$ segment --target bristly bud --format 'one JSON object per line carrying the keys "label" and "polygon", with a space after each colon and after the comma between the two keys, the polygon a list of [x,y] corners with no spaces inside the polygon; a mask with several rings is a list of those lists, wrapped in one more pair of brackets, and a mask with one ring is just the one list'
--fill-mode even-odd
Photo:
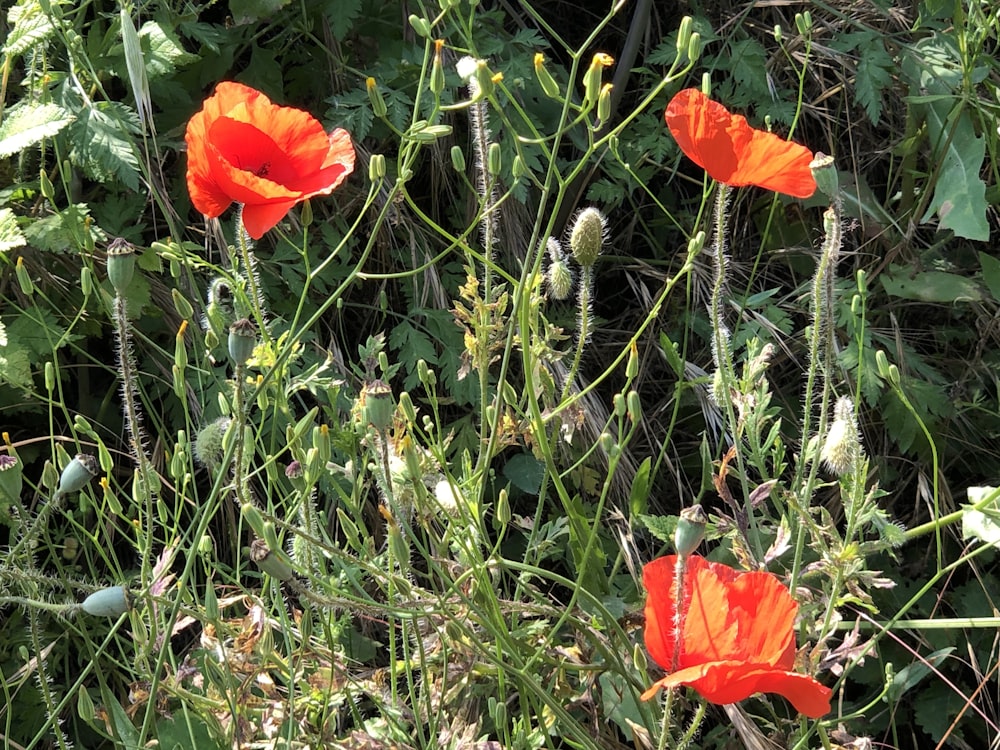
{"label": "bristly bud", "polygon": [[194,444],[194,455],[197,461],[211,471],[217,469],[221,464],[225,455],[224,440],[231,421],[229,417],[220,417],[204,427],[197,433]]}
{"label": "bristly bud", "polygon": [[364,412],[367,423],[371,425],[379,432],[385,432],[391,427],[395,406],[391,387],[381,379],[377,379],[365,385],[364,392]]}
{"label": "bristly bud", "polygon": [[603,69],[610,66],[614,63],[614,58],[605,53],[596,53],[593,57],[590,65],[584,75],[583,81],[584,85],[584,108],[591,106],[597,102],[602,86],[602,81]]}
{"label": "bristly bud", "polygon": [[385,117],[387,113],[387,106],[384,98],[375,78],[370,76],[366,78],[366,87],[368,95],[374,115],[380,118]]}
{"label": "bristly bud", "polygon": [[252,355],[257,342],[257,326],[247,318],[243,318],[233,323],[230,327],[228,341],[228,348],[230,356],[236,366],[243,366]]}
{"label": "bristly bud", "polygon": [[809,165],[819,190],[831,199],[836,197],[839,193],[839,180],[834,158],[821,152],[816,152],[815,156]]}
{"label": "bristly bud", "polygon": [[589,207],[579,212],[572,226],[569,244],[575,260],[582,266],[587,267],[593,266],[602,250],[605,238],[606,220],[604,216],[597,208]]}
{"label": "bristly bud", "polygon": [[56,491],[56,497],[79,491],[89,483],[99,474],[98,460],[91,454],[78,453],[67,465],[61,473]]}
{"label": "bristly bud", "polygon": [[700,504],[696,504],[682,510],[674,536],[675,550],[678,556],[683,558],[688,556],[694,552],[700,544],[704,537],[708,518]]}
{"label": "bristly bud", "polygon": [[537,79],[545,95],[550,98],[559,98],[561,93],[559,86],[551,74],[545,66],[545,57],[540,51],[534,55],[534,68]]}
{"label": "bristly bud", "polygon": [[549,258],[549,262],[546,271],[545,277],[551,296],[557,300],[563,300],[567,298],[572,290],[574,280],[572,271],[559,243],[555,238],[549,237],[546,242],[546,246]]}
{"label": "bristly bud", "polygon": [[853,472],[863,454],[851,398],[843,396],[837,399],[834,409],[834,416],[821,450],[820,459],[830,472],[840,476]]}
{"label": "bristly bud", "polygon": [[445,76],[442,63],[441,52],[444,42],[443,38],[434,40],[434,52],[429,82],[430,91],[439,97],[445,87]]}
{"label": "bristly bud", "polygon": [[117,237],[109,244],[107,252],[107,271],[109,280],[118,295],[124,295],[134,275],[135,261],[135,247],[129,242],[123,238]]}

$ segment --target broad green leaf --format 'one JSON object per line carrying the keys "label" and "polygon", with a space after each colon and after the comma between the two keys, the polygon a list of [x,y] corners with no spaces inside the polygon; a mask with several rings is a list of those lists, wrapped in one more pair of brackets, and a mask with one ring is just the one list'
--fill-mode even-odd
{"label": "broad green leaf", "polygon": [[891,296],[925,302],[948,303],[981,301],[982,293],[977,284],[971,279],[955,274],[938,271],[921,272],[912,276],[905,268],[894,266],[880,277],[886,292]]}
{"label": "broad green leaf", "polygon": [[983,281],[996,301],[1000,302],[1000,260],[984,252],[980,252],[979,256],[983,277]]}
{"label": "broad green leaf", "polygon": [[27,103],[11,109],[6,115],[0,125],[0,158],[4,158],[24,150],[47,138],[54,136],[73,122],[72,114],[56,104],[35,104]]}
{"label": "broad green leaf", "polygon": [[537,495],[540,490],[545,473],[545,465],[529,453],[521,453],[511,457],[504,466],[503,471],[504,476],[517,488],[530,495]]}
{"label": "broad green leaf", "polygon": [[[1000,509],[998,505],[1000,494],[995,487],[969,487],[966,492],[970,505],[963,505],[962,528],[962,536],[965,541],[977,540],[995,547],[1000,547]],[[975,510],[969,507],[979,505],[986,501],[986,505]],[[992,503],[987,502],[992,497]]]}
{"label": "broad green leaf", "polygon": [[263,19],[267,19],[282,8],[288,5],[292,0],[230,0],[229,9],[235,24],[240,25],[254,23]]}
{"label": "broad green leaf", "polygon": [[916,661],[896,673],[883,700],[889,703],[893,703],[899,700],[903,695],[914,687],[938,665],[954,651],[954,647],[949,647],[935,652],[925,657],[920,661]]}
{"label": "broad green leaf", "polygon": [[151,80],[175,72],[177,68],[193,63],[199,60],[198,56],[186,51],[173,31],[165,28],[158,23],[150,21],[142,25],[138,33],[144,60],[146,73]]}
{"label": "broad green leaf", "polygon": [[27,242],[17,223],[16,217],[14,213],[11,209],[5,208],[0,210],[0,253],[6,252],[26,244]]}

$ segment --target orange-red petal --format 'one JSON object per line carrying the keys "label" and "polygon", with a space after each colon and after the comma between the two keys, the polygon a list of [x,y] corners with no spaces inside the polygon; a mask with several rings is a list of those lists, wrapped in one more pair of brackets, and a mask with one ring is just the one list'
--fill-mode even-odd
{"label": "orange-red petal", "polygon": [[735,187],[753,185],[800,198],[809,198],[815,191],[816,185],[809,166],[814,155],[804,146],[785,140],[772,133],[752,128],[742,116],[732,114],[721,104],[710,99],[698,89],[688,88],[673,97],[665,112],[665,120],[682,151],[716,180]]}

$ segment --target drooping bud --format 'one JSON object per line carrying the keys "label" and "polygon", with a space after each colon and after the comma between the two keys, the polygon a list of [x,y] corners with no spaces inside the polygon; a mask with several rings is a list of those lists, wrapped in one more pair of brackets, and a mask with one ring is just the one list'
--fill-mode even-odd
{"label": "drooping bud", "polygon": [[572,289],[574,279],[572,271],[560,244],[555,238],[549,237],[546,242],[546,246],[549,258],[549,262],[546,272],[546,280],[552,297],[557,300],[563,300],[568,297]]}
{"label": "drooping bud", "polygon": [[228,347],[230,357],[236,366],[243,366],[252,355],[257,342],[257,326],[247,318],[242,318],[231,325],[229,330]]}
{"label": "drooping bud", "polygon": [[108,278],[117,294],[124,295],[134,275],[135,261],[135,249],[133,245],[123,238],[117,237],[109,244],[107,252],[107,266]]}
{"label": "drooping bud", "polygon": [[550,98],[559,98],[561,93],[559,86],[551,74],[545,66],[545,57],[540,51],[534,55],[534,68],[536,76],[544,94]]}
{"label": "drooping bud", "polygon": [[674,537],[675,551],[679,557],[687,557],[697,549],[704,537],[708,518],[700,504],[696,504],[681,511]]}
{"label": "drooping bud", "polygon": [[581,266],[588,267],[595,263],[602,250],[605,237],[606,220],[603,214],[597,209],[593,207],[588,207],[579,212],[572,226],[569,244],[574,257]]}
{"label": "drooping bud", "polygon": [[460,145],[453,145],[450,151],[450,155],[453,168],[458,172],[462,174],[466,173],[466,163],[463,150]]}
{"label": "drooping bud", "polygon": [[843,396],[837,399],[834,409],[834,417],[821,450],[820,458],[827,469],[838,476],[842,476],[855,470],[863,452],[852,402],[850,398]]}
{"label": "drooping bud", "polygon": [[61,473],[55,495],[60,496],[79,491],[89,483],[99,474],[98,460],[91,454],[78,453],[66,466]]}

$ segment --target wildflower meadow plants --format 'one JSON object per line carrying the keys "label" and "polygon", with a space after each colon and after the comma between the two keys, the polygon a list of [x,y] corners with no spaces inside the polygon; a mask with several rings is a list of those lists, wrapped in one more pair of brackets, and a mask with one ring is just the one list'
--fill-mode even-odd
{"label": "wildflower meadow plants", "polygon": [[[862,428],[869,374],[841,358],[845,330],[865,348],[871,291],[864,271],[842,279],[844,243],[852,231],[838,157],[820,155],[798,128],[814,27],[808,13],[794,17],[800,47],[786,57],[795,116],[759,128],[717,99],[718,76],[701,73],[703,43],[718,40],[707,19],[685,17],[644,61],[638,51],[650,10],[620,2],[568,33],[540,5],[521,4],[514,35],[503,11],[465,2],[418,5],[400,30],[397,8],[357,2],[181,7],[166,0],[137,7],[21,0],[7,12],[0,150],[11,186],[0,193],[2,448],[0,452],[0,520],[9,531],[0,565],[0,685],[7,696],[0,731],[13,747],[93,747],[540,748],[848,746],[926,673],[865,675],[886,635],[919,599],[879,615],[895,577],[882,571],[910,540],[935,535],[933,583],[991,548],[987,541],[947,562],[936,492],[933,519],[906,532],[895,521]],[[755,218],[807,228],[796,251],[809,261],[800,326],[755,325],[733,262],[735,227],[753,201]],[[880,351],[876,376],[917,416],[897,369]],[[792,386],[773,376],[782,352],[796,350],[804,363]],[[972,514],[971,538],[988,539],[989,519]],[[632,12],[624,44],[604,46]],[[997,493],[984,493],[974,511],[989,513]],[[658,402],[657,381],[674,383],[672,396]],[[771,43],[787,54],[780,26]],[[657,262],[639,264],[644,245]]]}

